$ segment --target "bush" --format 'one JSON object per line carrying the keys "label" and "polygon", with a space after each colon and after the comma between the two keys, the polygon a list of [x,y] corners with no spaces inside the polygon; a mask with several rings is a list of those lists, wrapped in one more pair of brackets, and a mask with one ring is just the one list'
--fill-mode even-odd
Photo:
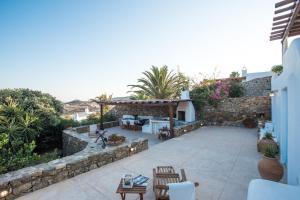
{"label": "bush", "polygon": [[49,151],[49,148],[60,146],[62,141],[61,138],[63,127],[61,123],[61,119],[59,116],[62,108],[61,103],[51,96],[37,91],[33,91],[26,89],[5,89],[0,91],[0,173],[3,173],[21,168],[32,164],[36,162],[41,158],[38,153],[46,151]]}
{"label": "bush", "polygon": [[34,111],[26,112],[19,106],[20,105],[11,99],[13,98],[7,98],[5,103],[0,105],[0,167],[0,173],[2,173],[20,168],[25,166],[35,160],[37,155],[32,151],[36,148],[35,140],[38,135],[38,131],[40,130],[39,121]]}
{"label": "bush", "polygon": [[[62,111],[62,103],[50,95],[48,94],[42,93],[39,91],[35,91],[27,89],[4,89],[0,91],[0,105],[3,105],[7,104],[7,99],[9,98],[13,100],[18,106],[21,109],[27,114],[34,113],[34,117],[38,118],[38,123],[36,123],[36,127],[33,129],[37,131],[36,143],[37,147],[34,149],[37,151],[46,151],[50,148],[61,148],[61,139],[62,131],[60,126],[61,120],[60,116],[59,116]],[[7,112],[7,118],[13,117]]]}
{"label": "bush", "polygon": [[[76,126],[81,126],[93,124],[99,124],[101,122],[100,118],[100,114],[93,114],[88,116],[88,119],[84,120],[80,121],[82,122],[76,122],[79,124]],[[103,115],[103,122],[108,122],[117,120],[116,119],[116,117],[108,112]]]}
{"label": "bush", "polygon": [[229,97],[231,98],[235,98],[243,96],[244,92],[244,90],[243,86],[239,83],[232,83],[229,88]]}
{"label": "bush", "polygon": [[199,114],[198,118],[203,119],[204,117],[203,109],[205,105],[206,105],[209,98],[213,93],[214,89],[214,83],[211,83],[207,84],[202,84],[194,86],[194,87],[190,92],[190,97],[193,101],[194,106],[197,113],[198,112]]}
{"label": "bush", "polygon": [[283,66],[281,65],[276,65],[272,67],[271,71],[276,74],[279,75],[283,72]]}

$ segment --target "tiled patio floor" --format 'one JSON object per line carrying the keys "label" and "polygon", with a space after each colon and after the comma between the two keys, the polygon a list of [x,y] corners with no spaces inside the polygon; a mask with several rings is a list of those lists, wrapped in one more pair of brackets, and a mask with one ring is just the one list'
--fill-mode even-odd
{"label": "tiled patio floor", "polygon": [[[103,167],[86,173],[29,194],[20,198],[20,200],[89,200],[97,199],[102,200],[120,199],[119,195],[115,193],[120,177],[125,173],[141,174],[152,177],[152,169],[158,165],[172,165],[178,170],[183,167],[186,170],[187,178],[192,181],[197,181],[201,185],[196,189],[197,195],[197,199],[206,200],[241,200],[246,199],[248,182],[252,179],[260,177],[257,170],[257,163],[260,158],[260,154],[256,150],[256,144],[257,134],[256,129],[251,129],[224,127],[204,127],[184,136],[167,141],[150,147],[150,149],[133,156],[110,164]],[[151,181],[144,199],[154,199]],[[127,195],[126,199],[138,199],[138,195]]]}

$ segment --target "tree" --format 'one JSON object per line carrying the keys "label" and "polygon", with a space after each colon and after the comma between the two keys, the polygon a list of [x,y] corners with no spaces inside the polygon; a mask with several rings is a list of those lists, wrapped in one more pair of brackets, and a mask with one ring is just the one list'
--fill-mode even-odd
{"label": "tree", "polygon": [[232,73],[231,71],[230,78],[236,78],[240,77],[240,76],[239,72],[235,71],[233,71]]}
{"label": "tree", "polygon": [[135,100],[147,100],[148,98],[145,93],[144,91],[136,91],[132,96],[131,94],[130,99]]}
{"label": "tree", "polygon": [[[102,101],[111,101],[112,99],[112,95],[108,95],[105,93],[103,93],[96,97],[97,100]],[[105,105],[103,108],[103,112],[104,114],[108,112],[109,110],[109,106]]]}
{"label": "tree", "polygon": [[172,71],[169,71],[167,66],[160,67],[152,66],[150,70],[151,71],[146,71],[142,73],[144,77],[140,78],[137,80],[137,84],[129,85],[127,86],[131,87],[131,92],[135,94],[135,97],[138,97],[142,95],[147,99],[151,98],[158,99],[163,99],[178,98],[179,95],[181,90],[186,86],[185,79],[183,81],[182,76],[181,76],[171,70]]}

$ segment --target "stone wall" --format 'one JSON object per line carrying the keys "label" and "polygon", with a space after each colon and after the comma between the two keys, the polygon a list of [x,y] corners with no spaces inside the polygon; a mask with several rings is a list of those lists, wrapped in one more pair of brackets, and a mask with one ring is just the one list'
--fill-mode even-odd
{"label": "stone wall", "polygon": [[[93,142],[88,142],[88,136],[85,134],[79,134],[71,130],[65,130],[63,133],[70,136],[66,137],[70,142],[73,145],[79,141],[76,140],[83,140],[88,143],[84,149],[70,156],[65,157],[45,163],[30,167],[25,168],[12,172],[6,174],[0,175],[0,200],[14,199],[18,197],[64,180],[86,172],[129,156],[142,151],[148,149],[148,139],[139,139],[131,141],[127,141],[122,145],[115,147],[108,146],[105,150],[91,140]],[[76,150],[74,145],[73,152],[80,150],[82,146]]]}
{"label": "stone wall", "polygon": [[69,134],[64,133],[62,134],[63,144],[63,154],[64,156],[68,156],[83,150],[87,146],[88,142],[85,141],[73,136]]}
{"label": "stone wall", "polygon": [[261,78],[257,78],[249,81],[243,82],[241,84],[244,88],[244,96],[268,96],[271,90],[271,76],[268,77]]}
{"label": "stone wall", "polygon": [[[86,125],[82,126],[74,128],[75,131],[79,133],[86,133],[90,131],[90,125]],[[112,121],[108,122],[105,122],[103,123],[104,129],[113,127],[118,126],[119,126],[119,121]],[[98,129],[100,129],[100,124],[97,124]]]}
{"label": "stone wall", "polygon": [[[168,106],[148,106],[130,105],[117,105],[113,107],[110,112],[118,118],[120,118],[124,115],[131,115],[148,116],[165,117],[169,117],[169,115]],[[174,114],[176,110],[176,109],[174,106]]]}
{"label": "stone wall", "polygon": [[222,102],[219,103],[217,107],[209,106],[204,106],[204,121],[206,125],[219,125],[238,126],[242,126],[242,121],[247,117],[255,119],[259,118],[261,114],[264,114],[266,120],[271,118],[271,100],[269,96],[258,96],[256,97],[252,97],[230,98],[226,99]]}
{"label": "stone wall", "polygon": [[202,123],[201,121],[197,121],[193,122],[179,126],[174,127],[174,136],[176,137],[180,137],[180,136],[197,129],[201,127]]}

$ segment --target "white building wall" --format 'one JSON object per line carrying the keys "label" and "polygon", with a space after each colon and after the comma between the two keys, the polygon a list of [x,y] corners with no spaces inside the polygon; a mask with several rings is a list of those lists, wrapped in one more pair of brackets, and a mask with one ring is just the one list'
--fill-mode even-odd
{"label": "white building wall", "polygon": [[299,184],[300,172],[300,38],[293,41],[283,57],[283,62],[284,70],[281,75],[272,77],[272,91],[275,91],[275,95],[272,99],[272,119],[274,123],[274,136],[276,136],[280,144],[281,161],[287,165],[287,177],[288,183],[294,185]]}

